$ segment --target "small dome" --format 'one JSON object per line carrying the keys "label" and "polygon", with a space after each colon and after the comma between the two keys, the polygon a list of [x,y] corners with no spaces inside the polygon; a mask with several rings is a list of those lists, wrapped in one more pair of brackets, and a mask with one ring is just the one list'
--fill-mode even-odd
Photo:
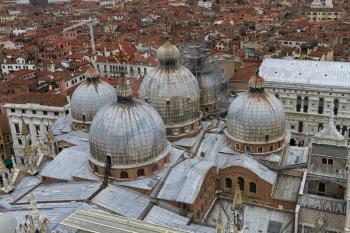
{"label": "small dome", "polygon": [[16,218],[10,215],[6,214],[0,213],[0,232],[3,233],[13,233],[16,229],[17,225],[17,221]]}
{"label": "small dome", "polygon": [[73,121],[78,122],[84,122],[91,123],[95,115],[100,108],[114,101],[116,101],[117,97],[115,88],[105,82],[100,80],[97,71],[93,68],[87,70],[86,74],[87,78],[74,92],[71,98],[70,107],[71,105],[71,114]]}
{"label": "small dome", "polygon": [[168,41],[167,40],[157,51],[157,58],[160,60],[161,64],[164,62],[178,60],[180,56],[180,54],[179,49]]}
{"label": "small dome", "polygon": [[90,150],[92,157],[91,161],[96,164],[103,164],[106,160],[107,156],[111,156],[112,168],[128,169],[134,167],[138,167],[158,161],[169,154],[170,145],[166,138],[166,134],[163,122],[156,110],[150,105],[140,100],[132,99],[131,94],[127,94],[130,86],[122,84],[118,91],[118,101],[112,103],[102,108],[96,115],[92,123],[90,131]]}
{"label": "small dome", "polygon": [[227,129],[225,135],[236,143],[242,143],[245,145],[271,145],[273,150],[276,150],[282,146],[286,135],[285,122],[285,115],[283,107],[279,99],[264,90],[264,79],[260,77],[254,76],[249,80],[250,90],[237,96],[231,103],[227,117]]}
{"label": "small dome", "polygon": [[[198,121],[199,123],[201,118],[200,103],[200,92],[198,82],[193,74],[185,67],[176,63],[174,59],[174,63],[170,62],[166,62],[157,67],[147,74],[143,80],[140,87],[140,98],[151,104],[158,112],[161,116],[163,120],[169,136],[169,132],[174,130],[175,134],[179,136],[182,132],[183,136],[190,132],[199,131]],[[177,48],[169,43],[167,43],[159,49],[159,54],[165,54],[168,47],[170,51],[175,51],[176,56],[172,56],[164,55],[164,57],[178,57],[179,53]]]}

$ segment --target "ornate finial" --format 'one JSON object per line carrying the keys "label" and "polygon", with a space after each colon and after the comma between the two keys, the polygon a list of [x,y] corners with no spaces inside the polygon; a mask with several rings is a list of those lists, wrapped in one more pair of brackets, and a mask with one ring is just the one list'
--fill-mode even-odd
{"label": "ornate finial", "polygon": [[232,207],[233,211],[235,209],[242,209],[243,207],[243,203],[242,199],[241,192],[239,184],[237,184],[236,187],[234,195],[233,204],[232,202]]}
{"label": "ornate finial", "polygon": [[93,80],[99,78],[100,75],[96,68],[94,66],[90,66],[85,72],[86,79],[89,81],[89,80]]}
{"label": "ornate finial", "polygon": [[22,136],[28,136],[30,133],[28,128],[23,118],[22,119],[22,131],[21,132]]}
{"label": "ornate finial", "polygon": [[38,212],[37,205],[37,201],[34,195],[35,194],[32,194],[29,200],[29,202],[32,208],[33,213],[37,213]]}
{"label": "ornate finial", "polygon": [[121,82],[119,86],[118,85],[118,90],[117,94],[118,98],[118,102],[128,102],[132,101],[132,90],[129,84],[129,82],[130,81],[126,80],[125,75],[126,74],[122,73]]}
{"label": "ornate finial", "polygon": [[216,233],[225,233],[223,220],[221,210],[220,210],[216,223]]}
{"label": "ornate finial", "polygon": [[243,233],[244,223],[243,203],[241,195],[241,191],[239,185],[237,183],[232,204],[230,224],[231,231],[229,232],[234,233]]}

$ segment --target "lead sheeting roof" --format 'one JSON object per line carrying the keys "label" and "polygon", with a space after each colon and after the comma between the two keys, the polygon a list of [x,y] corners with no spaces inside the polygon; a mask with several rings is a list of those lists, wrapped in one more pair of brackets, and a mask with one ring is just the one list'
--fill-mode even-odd
{"label": "lead sheeting roof", "polygon": [[265,59],[262,64],[259,70],[259,74],[265,79],[267,83],[303,84],[307,85],[324,86],[332,86],[346,88],[350,88],[350,62],[335,62],[317,61],[295,60],[273,59]]}

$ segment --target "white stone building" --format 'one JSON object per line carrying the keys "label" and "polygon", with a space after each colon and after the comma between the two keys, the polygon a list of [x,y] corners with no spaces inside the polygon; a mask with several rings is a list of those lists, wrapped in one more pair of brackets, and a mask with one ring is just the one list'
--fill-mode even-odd
{"label": "white stone building", "polygon": [[266,88],[282,101],[286,114],[287,128],[292,134],[290,145],[308,145],[311,141],[311,137],[320,131],[328,122],[328,113],[330,110],[334,111],[335,119],[334,119],[337,130],[349,140],[350,136],[350,63],[342,62],[328,62],[299,60],[267,59],[262,62],[259,73],[266,81]]}
{"label": "white stone building", "polygon": [[1,65],[1,67],[2,73],[6,75],[19,70],[23,69],[36,70],[36,66],[35,64],[25,60],[25,59],[20,57],[16,59],[4,59],[4,60]]}
{"label": "white stone building", "polygon": [[69,113],[69,104],[67,98],[62,95],[35,93],[30,93],[25,96],[21,95],[17,96],[3,106],[7,109],[6,110],[9,121],[13,143],[14,152],[17,157],[23,154],[24,143],[21,134],[22,124],[23,120],[29,128],[31,142],[35,144],[40,137],[46,138],[49,127],[55,122],[58,117],[70,114]]}

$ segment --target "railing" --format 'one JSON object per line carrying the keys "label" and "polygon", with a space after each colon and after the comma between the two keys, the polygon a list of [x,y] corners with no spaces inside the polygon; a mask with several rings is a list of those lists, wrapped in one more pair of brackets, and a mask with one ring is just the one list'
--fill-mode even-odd
{"label": "railing", "polygon": [[310,194],[303,194],[299,196],[298,203],[298,204],[304,207],[330,212],[342,214],[346,215],[346,201],[343,200],[326,197]]}
{"label": "railing", "polygon": [[347,177],[347,171],[346,173],[345,169],[337,169],[329,167],[326,167],[314,164],[315,163],[311,163],[309,166],[308,171],[309,173],[322,176],[326,176],[335,178],[346,179]]}

